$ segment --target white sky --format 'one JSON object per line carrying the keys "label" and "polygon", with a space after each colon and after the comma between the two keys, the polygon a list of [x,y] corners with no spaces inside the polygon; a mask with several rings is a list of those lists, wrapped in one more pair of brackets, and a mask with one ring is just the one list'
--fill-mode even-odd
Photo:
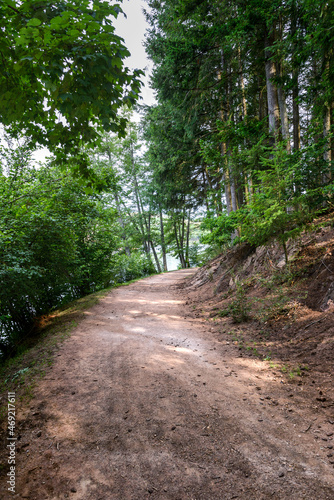
{"label": "white sky", "polygon": [[148,26],[142,9],[149,9],[145,0],[124,0],[121,6],[127,17],[127,18],[120,14],[117,20],[114,21],[115,33],[123,38],[126,46],[131,53],[131,57],[126,59],[125,63],[131,70],[136,69],[145,70],[145,77],[142,78],[144,85],[142,88],[142,98],[139,103],[149,105],[154,104],[154,95],[152,89],[149,88],[149,74],[153,64],[147,58],[143,44],[146,30]]}

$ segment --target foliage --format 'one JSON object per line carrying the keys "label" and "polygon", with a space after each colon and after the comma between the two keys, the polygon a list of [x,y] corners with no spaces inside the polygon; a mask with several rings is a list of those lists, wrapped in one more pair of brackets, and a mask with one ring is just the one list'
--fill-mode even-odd
{"label": "foliage", "polygon": [[142,253],[138,252],[132,252],[130,257],[123,254],[118,255],[115,261],[113,269],[114,278],[117,283],[122,283],[136,279],[144,276],[148,276],[155,273],[156,270],[150,258]]}
{"label": "foliage", "polygon": [[[214,218],[208,216],[203,222],[203,228],[212,230],[201,238],[204,243],[222,245],[231,240],[231,234],[238,231],[239,237],[236,241],[246,241],[252,245],[257,246],[262,245],[272,238],[277,238],[283,246],[287,263],[286,243],[289,239],[298,236],[304,228],[306,223],[313,219],[315,212],[310,210],[309,201],[311,197],[311,191],[308,196],[295,194],[295,186],[298,181],[298,165],[290,164],[291,158],[287,153],[283,145],[279,144],[278,148],[269,157],[261,156],[260,161],[263,169],[254,171],[257,180],[253,185],[253,192],[248,204],[233,212]],[[316,196],[317,190],[313,190],[312,196]]]}
{"label": "foliage", "polygon": [[296,237],[307,223],[322,210],[332,206],[333,184],[333,137],[334,67],[332,26],[334,13],[333,5],[323,1],[316,4],[307,0],[285,2],[281,1],[235,0],[231,2],[176,0],[172,2],[149,0],[150,11],[146,14],[151,27],[145,45],[154,65],[152,84],[157,94],[157,104],[146,110],[144,125],[148,148],[148,155],[158,191],[165,192],[166,205],[182,212],[182,208],[191,206],[194,212],[200,205],[205,207],[202,242],[219,249],[232,242],[247,240],[256,246],[273,237],[278,238],[286,252],[286,240]]}
{"label": "foliage", "polygon": [[84,167],[87,159],[81,148],[98,139],[97,126],[113,132],[124,133],[126,121],[117,114],[121,106],[134,103],[138,97],[140,86],[139,76],[143,73],[137,70],[132,73],[124,65],[124,60],[129,54],[120,37],[116,35],[112,20],[122,12],[121,7],[102,0],[66,0],[59,2],[32,0],[18,1],[0,2],[0,42],[2,58],[2,69],[0,76],[1,101],[0,106],[0,121],[14,131],[24,131],[33,143],[41,144],[56,152],[60,158],[68,154],[80,156]]}
{"label": "foliage", "polygon": [[236,281],[236,292],[235,297],[228,307],[227,312],[232,316],[234,323],[241,323],[247,321],[249,318],[250,305],[247,300],[247,295],[245,286],[241,282]]}
{"label": "foliage", "polygon": [[104,196],[93,191],[89,195],[80,182],[70,174],[50,165],[34,167],[24,145],[15,149],[2,149],[2,170],[0,188],[0,216],[1,220],[0,235],[0,318],[1,351],[6,352],[12,349],[19,339],[31,331],[37,318],[64,303],[115,283],[145,275],[154,271],[147,260],[135,254],[129,258],[125,256],[121,230],[116,209],[104,201]]}

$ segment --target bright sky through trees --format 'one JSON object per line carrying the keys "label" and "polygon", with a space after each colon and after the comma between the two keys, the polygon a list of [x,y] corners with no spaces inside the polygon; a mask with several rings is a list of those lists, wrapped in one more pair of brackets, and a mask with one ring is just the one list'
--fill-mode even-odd
{"label": "bright sky through trees", "polygon": [[142,79],[144,83],[144,87],[142,87],[142,98],[140,104],[152,105],[155,101],[153,92],[149,85],[149,73],[151,72],[152,64],[148,59],[143,44],[145,35],[145,31],[148,27],[143,11],[143,9],[150,9],[144,0],[125,0],[122,4],[122,8],[127,17],[120,15],[114,22],[116,28],[116,32],[119,36],[124,37],[125,45],[132,55],[124,62],[132,69],[136,68],[145,70],[145,75]]}

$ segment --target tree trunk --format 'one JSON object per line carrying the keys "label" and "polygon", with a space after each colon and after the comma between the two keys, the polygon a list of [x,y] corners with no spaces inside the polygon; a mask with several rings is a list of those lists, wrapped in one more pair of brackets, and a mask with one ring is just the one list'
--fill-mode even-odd
{"label": "tree trunk", "polygon": [[[222,179],[224,186],[226,207],[228,216],[231,213],[232,209],[230,190],[230,182],[228,168],[227,143],[222,142],[220,147],[223,164],[223,170]],[[221,69],[218,75],[218,80],[222,80],[222,74],[224,71],[225,81],[225,94],[227,100],[228,98],[228,84],[226,76],[226,70],[224,62],[224,55],[222,50],[221,53]],[[220,113],[220,118],[223,123],[226,122],[227,116],[227,110],[224,110],[223,106],[221,106]]]}
{"label": "tree trunk", "polygon": [[160,273],[162,272],[161,266],[153,243],[152,240],[149,240],[149,241],[152,251],[156,265],[159,274]]}
{"label": "tree trunk", "polygon": [[[293,132],[293,151],[300,151],[300,125],[299,102],[298,103],[299,95],[299,65],[296,60],[295,54],[296,54],[298,49],[295,41],[293,41],[292,54],[292,66],[293,64],[292,77],[293,86],[292,90]],[[297,31],[297,12],[296,3],[292,4],[291,25],[291,35],[293,39],[296,35]]]}
{"label": "tree trunk", "polygon": [[239,72],[239,82],[241,90],[242,104],[242,112],[244,120],[247,115],[247,109],[245,91],[243,72],[241,60],[241,56],[240,45],[238,45],[238,52]]}
{"label": "tree trunk", "polygon": [[[279,65],[279,72],[280,80],[279,84],[277,88],[277,95],[278,99],[280,116],[281,120],[281,130],[283,139],[286,144],[286,149],[289,154],[291,153],[291,146],[289,130],[289,123],[287,109],[285,92],[283,87],[284,61],[282,56]],[[279,19],[279,34],[281,43],[283,39],[283,26],[282,17],[280,14]]]}
{"label": "tree trunk", "polygon": [[285,93],[283,89],[282,85],[279,85],[277,89],[277,93],[279,105],[280,114],[281,118],[281,128],[283,140],[286,142],[286,148],[288,153],[291,153],[291,147],[289,129],[289,123],[287,110]]}
{"label": "tree trunk", "polygon": [[190,231],[190,223],[191,209],[189,209],[188,218],[187,228],[186,239],[186,255],[185,259],[187,267],[189,268],[190,267],[189,258],[189,249]]}
{"label": "tree trunk", "polygon": [[[325,171],[323,174],[323,185],[326,185],[330,180],[331,155],[331,140],[330,136],[331,128],[331,104],[328,100],[324,103],[323,126],[323,136],[325,140],[325,148],[323,157],[325,162]],[[329,82],[330,78],[330,62],[328,54],[326,54],[324,60],[323,66],[324,70],[323,74],[324,76],[325,82]]]}
{"label": "tree trunk", "polygon": [[258,79],[259,95],[258,107],[259,106],[258,110],[259,116],[259,120],[262,121],[266,115],[265,111],[265,107],[264,90],[266,85],[263,80],[259,75]]}
{"label": "tree trunk", "polygon": [[230,180],[231,198],[232,210],[235,211],[236,211],[238,207],[237,204],[237,197],[235,183],[233,176],[234,175],[230,175]]}
{"label": "tree trunk", "polygon": [[293,100],[293,147],[294,151],[299,151],[301,143],[300,134],[300,122],[299,105],[298,101],[299,95],[298,70],[293,70],[293,80],[294,84],[293,89],[293,96],[292,94]]}
{"label": "tree trunk", "polygon": [[161,245],[163,261],[163,266],[164,272],[168,272],[167,263],[166,248],[165,241],[164,228],[162,211],[161,208],[159,209],[160,223],[161,241]]}
{"label": "tree trunk", "polygon": [[273,35],[269,36],[266,32],[265,41],[265,69],[266,77],[267,97],[268,107],[269,129],[269,133],[272,139],[272,146],[276,143],[278,138],[279,124],[279,110],[276,85],[273,80],[276,76],[276,67],[275,63],[271,59],[271,49],[273,45],[274,41]]}
{"label": "tree trunk", "polygon": [[228,172],[224,172],[223,179],[225,191],[225,198],[227,210],[227,212],[228,216],[231,212],[232,211],[231,204],[230,188],[229,183],[229,177]]}
{"label": "tree trunk", "polygon": [[180,261],[182,269],[183,268],[185,268],[185,262],[181,245],[177,234],[178,232],[175,219],[174,218],[173,223],[174,229],[175,239],[177,246],[177,251]]}
{"label": "tree trunk", "polygon": [[329,170],[330,172],[331,154],[330,134],[331,124],[331,107],[326,102],[324,109],[323,133],[325,141],[326,139],[324,154],[324,160],[326,163],[326,167],[325,165],[326,170],[323,175],[323,185],[326,185],[330,180],[330,175]]}
{"label": "tree trunk", "polygon": [[162,272],[159,260],[154,246],[153,242],[151,238],[151,211],[148,216],[148,222],[145,221],[147,225],[148,243],[152,250],[158,273],[160,273]]}

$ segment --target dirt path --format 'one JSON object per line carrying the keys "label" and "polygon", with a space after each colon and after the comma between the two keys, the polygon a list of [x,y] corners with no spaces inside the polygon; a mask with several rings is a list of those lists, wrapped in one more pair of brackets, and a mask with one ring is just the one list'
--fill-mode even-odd
{"label": "dirt path", "polygon": [[109,500],[177,499],[258,499],[334,499],[334,468],[320,454],[332,449],[332,425],[328,422],[320,422],[317,436],[322,442],[322,452],[310,429],[315,422],[306,420],[304,414],[276,404],[271,389],[278,386],[272,374],[261,370],[254,360],[236,357],[234,346],[218,343],[209,332],[210,328],[199,320],[187,319],[184,293],[176,285],[193,271],[180,271],[148,278],[113,291],[96,306],[86,313],[86,317],[64,343],[53,366],[39,386],[38,393],[18,422],[21,436],[18,455],[16,495],[7,495],[2,481],[0,498]]}

